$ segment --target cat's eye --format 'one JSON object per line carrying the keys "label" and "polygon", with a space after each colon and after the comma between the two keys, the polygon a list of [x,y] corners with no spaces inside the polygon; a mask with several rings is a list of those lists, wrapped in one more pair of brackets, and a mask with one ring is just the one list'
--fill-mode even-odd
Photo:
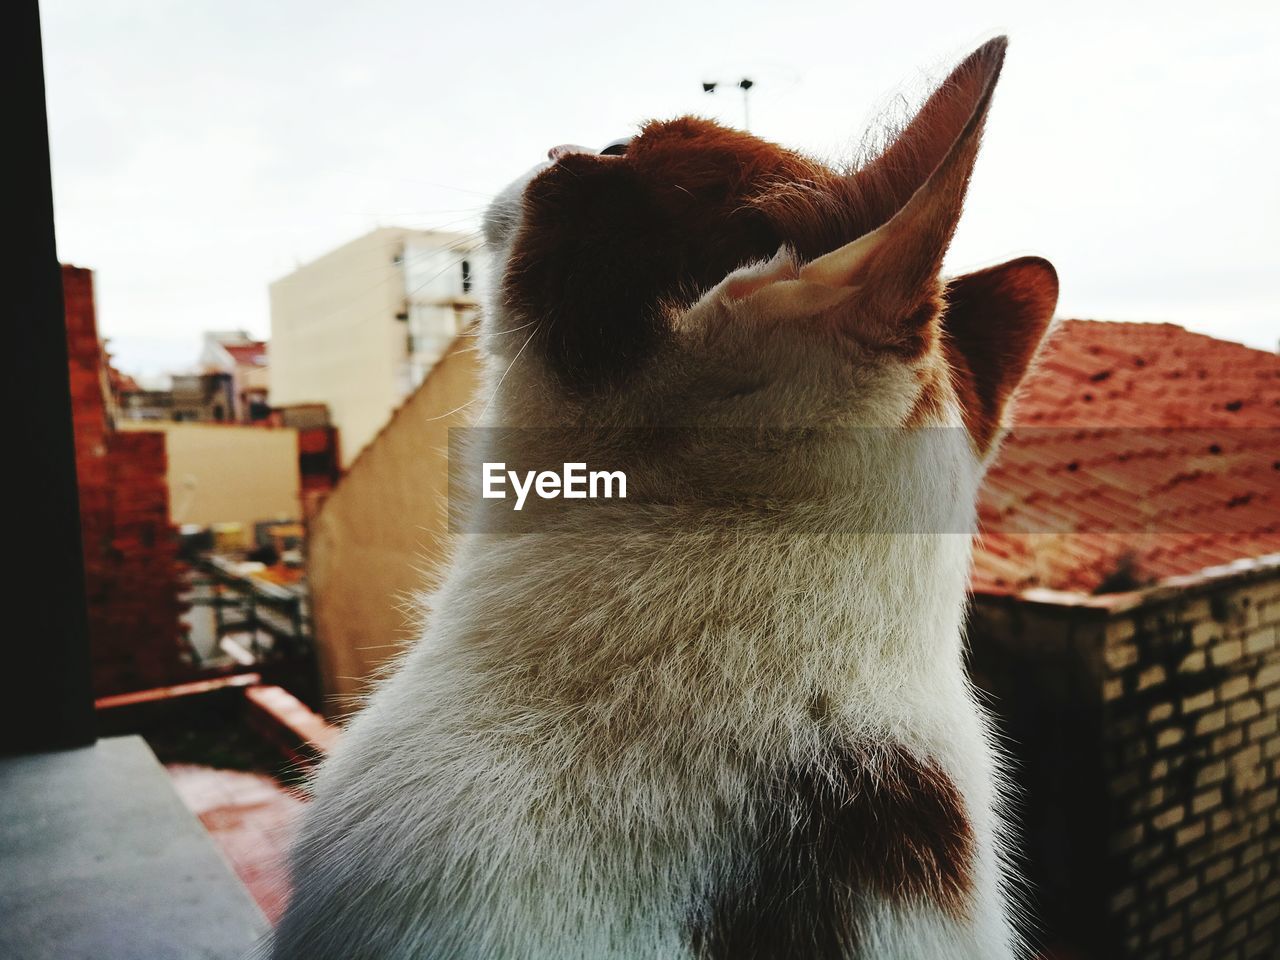
{"label": "cat's eye", "polygon": [[600,150],[600,155],[617,156],[625,155],[632,138],[628,137],[613,141]]}

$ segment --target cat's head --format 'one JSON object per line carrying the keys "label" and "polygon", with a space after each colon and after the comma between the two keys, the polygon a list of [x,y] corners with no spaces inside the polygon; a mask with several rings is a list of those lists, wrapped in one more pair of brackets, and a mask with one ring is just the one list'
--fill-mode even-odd
{"label": "cat's head", "polygon": [[1003,37],[985,44],[962,62],[879,157],[857,170],[838,170],[745,133],[693,117],[646,124],[634,138],[601,153],[564,147],[498,198],[486,216],[486,236],[502,274],[485,330],[506,374],[495,398],[507,421],[556,425],[606,419],[614,423],[795,426],[823,424],[902,427],[964,425],[981,460],[990,452],[1006,405],[1050,323],[1057,296],[1057,278],[1048,262],[1029,257],[947,281],[939,277],[943,258],[956,227],[1006,46]]}

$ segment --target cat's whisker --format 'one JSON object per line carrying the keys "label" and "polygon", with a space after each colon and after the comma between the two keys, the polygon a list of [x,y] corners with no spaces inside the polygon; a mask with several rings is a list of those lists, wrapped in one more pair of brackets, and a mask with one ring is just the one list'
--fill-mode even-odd
{"label": "cat's whisker", "polygon": [[[451,410],[436,416],[428,418],[424,421],[428,423],[437,422],[448,419],[474,405],[479,400],[479,396],[471,398]],[[478,348],[469,348],[469,350],[460,352],[480,352]]]}
{"label": "cat's whisker", "polygon": [[474,338],[478,338],[486,336],[493,337],[515,333],[535,325],[538,322],[535,320],[507,329],[482,332],[478,329],[471,331],[467,331],[460,335]]}
{"label": "cat's whisker", "polygon": [[529,344],[534,338],[539,330],[535,326],[501,376],[497,382],[476,422],[483,423],[490,406],[500,390],[506,378]]}

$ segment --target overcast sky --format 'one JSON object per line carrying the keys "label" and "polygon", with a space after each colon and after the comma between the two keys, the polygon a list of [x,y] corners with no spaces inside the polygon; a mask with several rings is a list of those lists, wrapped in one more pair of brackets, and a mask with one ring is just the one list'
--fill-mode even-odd
{"label": "overcast sky", "polygon": [[[269,334],[268,282],[377,224],[471,229],[487,197],[562,141],[603,146],[647,118],[695,112],[740,125],[744,117],[736,80],[752,77],[752,132],[825,157],[845,154],[899,93],[913,98],[975,44],[1001,31],[1012,41],[968,205],[947,265],[955,273],[1028,252],[1052,258],[1062,278],[1061,316],[1167,321],[1273,350],[1280,335],[1280,185],[1280,6],[1273,3],[1063,3],[989,2],[879,3],[680,0],[622,4],[596,3],[223,0],[212,2],[47,0],[42,4],[59,257],[95,270],[100,324],[124,370],[148,374],[192,365],[204,329],[243,327],[260,336]],[[701,93],[703,79],[729,85],[713,96]]]}

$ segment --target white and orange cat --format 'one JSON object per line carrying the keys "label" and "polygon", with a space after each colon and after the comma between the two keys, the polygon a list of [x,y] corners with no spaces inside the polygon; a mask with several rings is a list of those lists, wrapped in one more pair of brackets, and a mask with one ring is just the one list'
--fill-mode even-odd
{"label": "white and orange cat", "polygon": [[601,153],[565,147],[498,197],[486,217],[488,245],[504,271],[483,326],[492,359],[487,410],[484,461],[576,461],[574,445],[606,447],[642,497],[585,510],[544,511],[534,534],[462,536],[450,571],[430,600],[425,633],[354,721],[320,774],[292,864],[295,892],[272,945],[279,960],[757,960],[863,958],[999,960],[1020,955],[1018,911],[1002,846],[1002,780],[987,724],[965,672],[962,639],[974,496],[1008,402],[1050,324],[1058,288],[1051,265],[1031,257],[944,281],[938,274],[961,208],[1006,45],[997,38],[967,57],[874,162],[841,172],[749,135],[694,118],[648,123],[635,138]]}

